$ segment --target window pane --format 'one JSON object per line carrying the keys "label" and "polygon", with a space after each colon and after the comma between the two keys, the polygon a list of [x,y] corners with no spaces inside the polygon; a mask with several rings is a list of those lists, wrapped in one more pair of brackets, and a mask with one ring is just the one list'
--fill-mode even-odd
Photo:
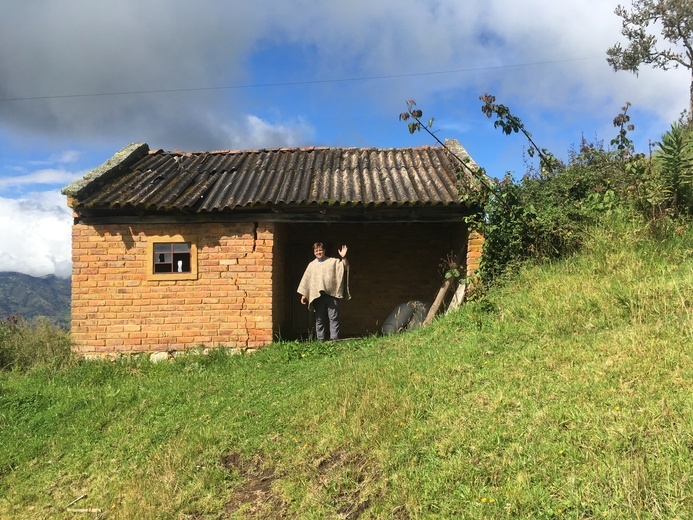
{"label": "window pane", "polygon": [[172,259],[172,255],[169,251],[168,253],[156,253],[155,256],[155,262],[158,263],[170,263]]}
{"label": "window pane", "polygon": [[190,272],[190,254],[188,253],[173,254],[173,268],[175,272]]}
{"label": "window pane", "polygon": [[173,252],[176,253],[189,253],[190,251],[190,244],[186,243],[177,243],[173,244]]}
{"label": "window pane", "polygon": [[157,253],[163,253],[170,252],[171,250],[171,244],[167,243],[158,243],[154,245],[154,252]]}

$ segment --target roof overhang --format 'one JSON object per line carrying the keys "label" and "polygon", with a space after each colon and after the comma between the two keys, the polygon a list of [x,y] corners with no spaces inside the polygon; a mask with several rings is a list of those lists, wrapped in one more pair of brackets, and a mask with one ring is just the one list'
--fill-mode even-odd
{"label": "roof overhang", "polygon": [[302,223],[330,222],[341,223],[376,223],[433,222],[463,222],[466,216],[474,213],[478,208],[462,204],[458,205],[412,206],[370,206],[356,205],[352,206],[316,205],[306,206],[284,205],[265,206],[235,211],[185,214],[180,212],[163,213],[159,212],[138,212],[118,211],[111,209],[101,211],[93,209],[77,215],[74,221],[86,224],[183,223],[236,222],[279,222]]}

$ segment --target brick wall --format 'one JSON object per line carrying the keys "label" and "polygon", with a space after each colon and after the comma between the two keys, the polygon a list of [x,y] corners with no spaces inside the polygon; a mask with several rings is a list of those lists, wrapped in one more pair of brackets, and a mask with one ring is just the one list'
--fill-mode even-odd
{"label": "brick wall", "polygon": [[468,277],[473,275],[479,267],[481,259],[483,246],[486,239],[481,234],[474,230],[469,233],[467,245],[466,262],[466,272]]}
{"label": "brick wall", "polygon": [[[77,225],[73,226],[72,335],[78,352],[87,355],[110,356],[125,353],[183,350],[200,346],[224,346],[241,349],[259,348],[291,328],[288,319],[292,307],[301,309],[296,292],[297,281],[287,275],[293,264],[300,274],[312,257],[311,244],[319,239],[332,247],[332,255],[343,242],[349,245],[352,300],[342,302],[341,322],[343,336],[377,333],[390,312],[400,303],[411,300],[432,301],[442,282],[441,261],[453,251],[466,260],[468,274],[478,266],[484,238],[472,231],[468,236],[462,224],[295,224],[211,223],[207,224],[147,225]],[[197,245],[198,276],[196,280],[148,280],[147,240],[156,235],[180,235]],[[290,250],[298,251],[298,257],[289,257]]]}
{"label": "brick wall", "polygon": [[[273,308],[273,289],[282,285],[278,272],[273,270],[273,257],[275,253],[274,224],[233,223],[227,224],[207,224],[127,225],[73,225],[72,336],[77,352],[86,355],[108,356],[118,354],[189,349],[201,345],[208,347],[223,345],[231,348],[248,349],[260,347],[272,341],[275,318],[283,310]],[[197,245],[198,280],[148,280],[147,239],[156,235],[180,235]]]}

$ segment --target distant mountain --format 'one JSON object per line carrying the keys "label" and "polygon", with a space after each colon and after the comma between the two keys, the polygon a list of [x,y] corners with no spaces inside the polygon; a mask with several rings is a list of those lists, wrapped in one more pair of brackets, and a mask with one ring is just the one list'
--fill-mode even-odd
{"label": "distant mountain", "polygon": [[70,318],[71,288],[71,280],[54,276],[36,277],[14,272],[0,272],[0,319],[4,321],[7,317],[20,315],[28,320],[40,316],[44,316],[64,328],[69,328]]}

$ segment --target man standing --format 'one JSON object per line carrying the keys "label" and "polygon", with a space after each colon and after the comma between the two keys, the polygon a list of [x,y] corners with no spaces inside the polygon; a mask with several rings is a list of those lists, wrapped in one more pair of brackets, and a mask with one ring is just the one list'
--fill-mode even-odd
{"label": "man standing", "polygon": [[314,310],[316,314],[316,335],[319,340],[339,340],[339,299],[345,298],[350,299],[348,278],[349,274],[349,266],[346,256],[348,248],[344,244],[338,251],[340,259],[326,256],[323,243],[318,242],[313,245],[314,260],[309,263],[300,282],[297,292],[301,295],[301,304],[307,304],[309,310]]}

